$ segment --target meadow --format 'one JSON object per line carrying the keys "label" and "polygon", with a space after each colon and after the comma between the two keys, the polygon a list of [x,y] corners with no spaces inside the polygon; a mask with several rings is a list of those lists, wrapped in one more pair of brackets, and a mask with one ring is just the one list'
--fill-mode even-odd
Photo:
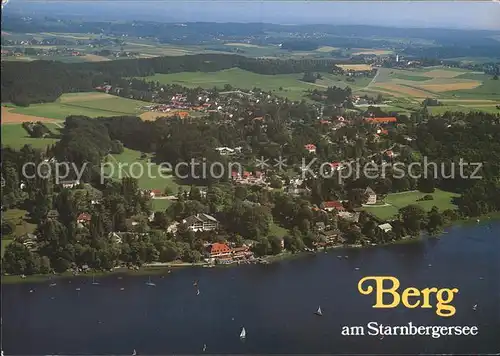
{"label": "meadow", "polygon": [[492,80],[492,76],[459,68],[431,67],[408,70],[379,68],[379,73],[374,81],[360,90],[355,94],[381,94],[390,101],[388,111],[407,112],[416,109],[425,98],[434,98],[441,102],[441,106],[428,107],[428,111],[433,114],[439,114],[449,111],[459,111],[463,112],[474,111],[482,111],[492,113],[500,113],[496,106],[500,104],[500,80]]}
{"label": "meadow", "polygon": [[[23,128],[21,124],[3,124],[2,127],[1,140],[2,138],[2,145],[7,147],[7,146],[15,149],[19,149],[27,144],[32,146],[33,148],[44,149],[49,145],[55,144],[58,140],[54,138],[33,138],[28,135],[27,131]],[[57,124],[51,123],[47,123],[45,124],[52,132],[57,133],[59,128]]]}
{"label": "meadow", "polygon": [[67,116],[74,115],[82,115],[92,117],[103,117],[129,115],[138,115],[143,112],[138,109],[145,104],[144,102],[115,96],[103,93],[89,92],[82,93],[64,94],[55,102],[38,104],[32,104],[27,107],[18,107],[10,105],[10,112],[19,114],[36,116],[60,120],[64,120]]}
{"label": "meadow", "polygon": [[124,153],[118,154],[108,155],[103,166],[103,172],[108,176],[117,179],[121,179],[125,177],[130,177],[137,178],[140,189],[157,189],[163,191],[168,188],[173,195],[177,194],[180,185],[169,171],[161,170],[160,166],[150,161],[152,157],[148,155],[143,156],[141,152],[125,148]]}
{"label": "meadow", "polygon": [[12,233],[6,236],[2,236],[1,242],[1,256],[3,257],[6,248],[14,239],[16,237],[22,236],[28,233],[33,233],[37,226],[29,221],[28,213],[26,210],[16,209],[10,209],[2,212],[2,221],[10,224],[15,229]]}
{"label": "meadow", "polygon": [[273,91],[276,95],[286,97],[292,100],[300,100],[304,98],[305,91],[315,89],[319,89],[334,85],[344,87],[348,85],[355,88],[364,86],[370,81],[365,78],[361,79],[357,79],[355,83],[348,83],[345,81],[346,77],[326,73],[322,73],[322,78],[315,83],[309,83],[301,81],[303,74],[290,74],[264,75],[251,72],[236,68],[229,69],[216,72],[185,72],[169,74],[155,74],[154,76],[146,77],[146,80],[153,80],[165,84],[176,84],[188,87],[200,87],[209,89],[215,87],[222,89],[227,83],[235,88],[244,89],[252,89],[256,87],[266,91]]}
{"label": "meadow", "polygon": [[411,204],[415,204],[421,206],[426,211],[430,211],[434,205],[442,211],[449,209],[456,209],[456,205],[453,203],[453,199],[459,196],[456,194],[436,189],[434,193],[430,194],[435,199],[427,201],[419,201],[417,200],[428,194],[417,191],[404,192],[400,193],[392,193],[387,195],[383,201],[386,205],[370,206],[372,207],[366,206],[361,209],[371,213],[382,220],[388,220],[397,216],[399,209],[400,209]]}

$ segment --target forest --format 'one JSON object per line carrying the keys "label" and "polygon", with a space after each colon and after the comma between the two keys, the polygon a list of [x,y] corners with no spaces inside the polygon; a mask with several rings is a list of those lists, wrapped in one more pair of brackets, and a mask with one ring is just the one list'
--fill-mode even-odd
{"label": "forest", "polygon": [[214,54],[201,54],[186,56],[146,58],[142,59],[126,59],[118,61],[83,63],[62,63],[53,61],[9,62],[2,61],[1,66],[2,73],[1,80],[1,100],[23,106],[33,103],[50,102],[56,100],[62,93],[92,91],[97,86],[107,82],[125,77],[140,77],[149,76],[160,73],[197,72],[210,72],[237,67],[249,71],[261,74],[282,74],[312,72],[342,72],[331,60],[279,60],[250,58],[236,55]]}
{"label": "forest", "polygon": [[[4,208],[26,208],[37,225],[37,249],[30,249],[20,242],[12,242],[6,250],[3,261],[3,272],[14,274],[27,274],[65,271],[73,266],[87,265],[95,269],[108,269],[118,265],[137,265],[158,261],[165,262],[179,260],[195,262],[203,258],[205,243],[217,241],[229,241],[239,246],[245,241],[254,241],[252,251],[258,256],[281,253],[280,239],[271,227],[276,224],[287,230],[284,238],[286,250],[295,252],[314,247],[325,238],[316,228],[321,222],[340,234],[338,243],[362,245],[383,243],[419,235],[422,230],[432,234],[439,233],[444,226],[458,219],[478,216],[500,210],[500,128],[500,116],[482,113],[449,113],[439,116],[430,116],[424,111],[398,117],[398,123],[386,126],[388,137],[381,141],[373,140],[377,129],[357,116],[345,115],[350,124],[331,132],[317,120],[314,110],[306,103],[287,103],[278,109],[277,105],[265,103],[259,108],[267,119],[261,123],[243,109],[241,120],[229,121],[217,114],[200,119],[184,120],[173,118],[146,122],[136,117],[115,117],[94,119],[76,116],[67,118],[58,143],[43,152],[27,146],[18,151],[2,147],[2,174],[5,179],[2,198]],[[375,179],[363,175],[350,177],[341,183],[334,177],[308,176],[304,183],[311,193],[304,196],[293,196],[280,189],[290,179],[271,168],[266,172],[274,189],[234,184],[225,179],[187,179],[177,193],[177,201],[165,210],[156,212],[151,220],[150,198],[142,194],[134,178],[124,178],[120,181],[100,178],[99,165],[109,152],[119,152],[124,147],[154,154],[154,160],[173,163],[192,159],[225,160],[214,151],[219,146],[243,146],[241,160],[250,171],[255,171],[254,157],[285,157],[293,169],[297,169],[305,155],[304,144],[316,142],[318,162],[345,161],[358,158],[363,162],[372,159],[380,163],[384,158],[383,152],[390,147],[397,153],[397,161],[407,166],[425,157],[445,167],[445,172],[416,179],[408,176],[398,177],[390,169],[386,176]],[[365,189],[368,185],[381,197],[391,193],[415,190],[430,194],[438,188],[460,194],[455,202],[457,209],[439,210],[436,206],[427,212],[418,203],[402,207],[391,223],[392,231],[385,232],[376,227],[384,221],[362,210],[356,223],[317,208],[325,201],[342,200],[347,211],[358,211],[366,199]],[[62,187],[50,179],[26,179],[20,175],[24,162],[40,162],[49,157],[62,161],[71,161],[80,167],[85,163],[89,164],[81,184],[91,186],[99,192],[100,204],[93,205],[94,195],[88,188],[71,189]],[[217,218],[221,225],[219,232],[194,233],[181,224],[176,235],[165,231],[170,224],[197,213],[208,213]],[[450,170],[459,169],[450,163],[460,160],[482,163],[481,180],[450,174]],[[91,220],[87,226],[79,226],[75,220],[80,212],[91,212]],[[114,240],[116,231],[123,237],[120,244]],[[208,187],[205,195],[201,195],[200,185]],[[331,95],[342,94],[332,88]]]}

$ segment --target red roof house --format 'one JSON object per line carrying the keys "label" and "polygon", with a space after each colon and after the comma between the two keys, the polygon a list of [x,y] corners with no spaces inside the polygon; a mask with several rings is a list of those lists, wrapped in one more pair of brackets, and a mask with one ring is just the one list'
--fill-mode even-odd
{"label": "red roof house", "polygon": [[322,205],[323,210],[331,211],[335,210],[340,211],[345,211],[345,209],[340,201],[324,201]]}
{"label": "red roof house", "polygon": [[228,245],[221,243],[214,243],[209,246],[209,250],[210,257],[214,258],[217,257],[227,256],[231,254],[231,249]]}
{"label": "red roof house", "polygon": [[397,122],[397,118],[395,117],[380,117],[374,118],[376,117],[373,117],[369,118],[365,118],[366,121],[372,123],[376,123],[380,124]]}
{"label": "red roof house", "polygon": [[78,215],[77,220],[78,223],[86,223],[91,221],[91,215],[87,213],[82,213]]}
{"label": "red roof house", "polygon": [[316,153],[316,146],[313,144],[307,144],[303,147],[310,153]]}

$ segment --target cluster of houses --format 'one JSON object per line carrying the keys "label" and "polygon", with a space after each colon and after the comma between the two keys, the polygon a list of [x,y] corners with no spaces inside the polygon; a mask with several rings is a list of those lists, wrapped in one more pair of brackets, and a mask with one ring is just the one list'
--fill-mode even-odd
{"label": "cluster of houses", "polygon": [[257,171],[254,173],[246,171],[243,171],[242,173],[235,171],[234,170],[231,174],[233,182],[241,184],[252,185],[257,185],[264,186],[268,184],[265,181],[265,175],[263,172]]}
{"label": "cluster of houses", "polygon": [[218,147],[214,149],[222,156],[225,156],[238,154],[242,152],[242,147],[240,146],[232,148],[227,147],[223,146],[225,147]]}

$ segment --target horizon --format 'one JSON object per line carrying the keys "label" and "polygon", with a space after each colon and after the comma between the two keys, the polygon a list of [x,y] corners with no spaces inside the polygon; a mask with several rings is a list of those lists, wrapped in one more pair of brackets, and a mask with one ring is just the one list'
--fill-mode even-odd
{"label": "horizon", "polygon": [[[314,1],[251,1],[205,0],[188,1],[179,3],[148,0],[138,3],[127,0],[110,0],[95,2],[90,9],[88,1],[49,1],[43,2],[28,0],[11,0],[2,11],[4,15],[47,16],[63,16],[98,21],[148,21],[168,23],[208,22],[223,23],[261,23],[285,25],[360,25],[393,28],[456,29],[467,30],[500,30],[500,2],[466,1],[462,2],[448,1],[431,2],[427,1],[386,1],[382,2],[368,1],[338,2]],[[120,2],[120,14],[116,13],[116,4]],[[380,25],[380,18],[385,21]]]}

